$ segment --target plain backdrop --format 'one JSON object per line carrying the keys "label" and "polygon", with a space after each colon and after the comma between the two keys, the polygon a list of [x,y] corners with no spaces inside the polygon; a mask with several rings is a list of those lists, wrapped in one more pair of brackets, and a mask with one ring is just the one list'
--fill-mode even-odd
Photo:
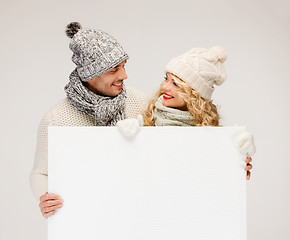
{"label": "plain backdrop", "polygon": [[222,0],[199,1],[181,0],[172,2],[163,0],[84,1],[41,1],[37,0],[17,1],[0,0],[0,39],[1,113],[0,218],[0,240],[21,239],[38,240],[47,239],[47,222],[40,213],[37,200],[33,197],[29,183],[29,175],[33,166],[37,129],[40,119],[50,108],[65,96],[63,89],[74,66],[71,60],[72,53],[68,47],[69,39],[64,33],[65,25],[72,21],[79,21],[83,26],[103,30],[116,37],[130,56],[127,66],[128,79],[125,84],[138,88],[149,96],[153,94],[163,79],[165,66],[169,60],[195,47],[204,47],[209,48],[215,45],[223,46],[227,50],[228,58],[224,64],[227,70],[228,77],[224,84],[217,87],[213,95],[214,103],[219,105],[223,125],[230,126],[237,124],[245,127],[254,134],[257,152],[253,158],[252,177],[247,186],[248,240],[290,239],[290,192],[290,162],[289,146],[290,89],[290,44],[290,3],[286,0],[246,0],[242,1]]}

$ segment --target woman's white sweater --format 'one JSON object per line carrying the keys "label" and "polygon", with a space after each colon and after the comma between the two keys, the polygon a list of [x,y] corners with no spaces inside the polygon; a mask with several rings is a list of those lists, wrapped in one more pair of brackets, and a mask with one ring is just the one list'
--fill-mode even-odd
{"label": "woman's white sweater", "polygon": [[[69,102],[67,98],[66,98],[52,108],[42,119],[39,126],[38,131],[37,142],[34,165],[33,169],[30,175],[30,181],[32,190],[36,198],[39,200],[40,197],[48,191],[48,126],[95,126],[95,120],[94,118],[76,110]],[[143,93],[136,89],[132,88],[127,88],[127,96],[125,108],[126,118],[137,118],[138,114],[145,110],[148,104],[147,99]]]}

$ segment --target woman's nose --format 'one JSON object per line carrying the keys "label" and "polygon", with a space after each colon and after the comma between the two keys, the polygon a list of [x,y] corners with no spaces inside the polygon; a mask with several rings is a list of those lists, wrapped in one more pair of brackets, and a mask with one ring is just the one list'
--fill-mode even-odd
{"label": "woman's nose", "polygon": [[165,81],[164,80],[161,86],[162,90],[169,90],[169,83]]}

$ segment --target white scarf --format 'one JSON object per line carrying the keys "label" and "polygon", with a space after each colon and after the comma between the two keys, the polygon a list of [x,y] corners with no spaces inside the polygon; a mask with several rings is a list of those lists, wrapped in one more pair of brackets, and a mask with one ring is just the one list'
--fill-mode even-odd
{"label": "white scarf", "polygon": [[155,105],[154,116],[155,122],[155,126],[194,126],[194,119],[192,115],[187,111],[184,111],[173,108],[167,107],[162,104],[162,96],[160,96],[156,102]]}

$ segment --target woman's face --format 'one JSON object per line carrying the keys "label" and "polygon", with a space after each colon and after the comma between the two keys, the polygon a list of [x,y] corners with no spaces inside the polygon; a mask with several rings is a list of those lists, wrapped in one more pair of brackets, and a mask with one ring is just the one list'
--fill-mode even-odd
{"label": "woman's face", "polygon": [[167,107],[175,108],[181,110],[187,110],[187,108],[186,104],[182,98],[177,94],[177,91],[179,88],[178,84],[175,82],[171,74],[170,73],[166,73],[166,76],[162,84],[161,83],[162,98],[163,96],[162,103],[163,105]]}

